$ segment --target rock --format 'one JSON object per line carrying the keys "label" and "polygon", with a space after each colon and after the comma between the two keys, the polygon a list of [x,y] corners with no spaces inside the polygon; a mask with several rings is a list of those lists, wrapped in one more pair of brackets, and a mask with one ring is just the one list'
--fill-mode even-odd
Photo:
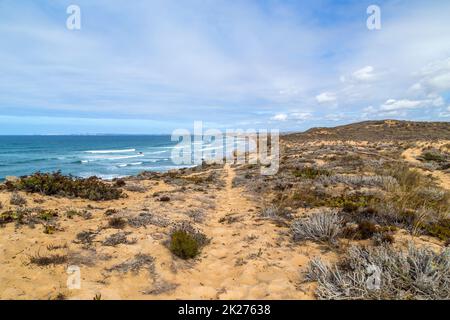
{"label": "rock", "polygon": [[6,176],[5,179],[5,181],[10,182],[16,182],[20,179],[18,177],[14,176]]}

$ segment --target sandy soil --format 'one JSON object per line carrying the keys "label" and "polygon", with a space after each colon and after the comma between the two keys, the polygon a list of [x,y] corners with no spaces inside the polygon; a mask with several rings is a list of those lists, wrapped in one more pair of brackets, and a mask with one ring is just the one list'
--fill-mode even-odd
{"label": "sandy soil", "polygon": [[[42,226],[31,229],[26,225],[18,229],[11,223],[0,231],[0,299],[52,299],[61,293],[69,299],[91,299],[99,293],[103,299],[313,299],[312,288],[298,286],[301,276],[300,271],[315,254],[327,255],[319,245],[311,244],[301,246],[292,244],[286,228],[280,227],[269,221],[259,219],[256,212],[257,204],[245,198],[243,190],[231,187],[235,172],[228,164],[221,173],[226,186],[213,195],[214,205],[208,201],[207,215],[200,229],[211,239],[211,243],[203,250],[201,256],[194,261],[185,261],[173,256],[163,243],[168,237],[168,229],[151,226],[146,229],[124,229],[133,233],[129,236],[137,239],[137,243],[130,245],[121,244],[116,247],[104,247],[100,242],[107,236],[117,231],[103,228],[91,248],[85,248],[73,241],[79,232],[87,230],[96,230],[107,222],[103,213],[106,208],[117,208],[124,212],[138,211],[144,208],[173,220],[182,220],[185,216],[173,213],[204,206],[204,196],[197,192],[185,193],[181,199],[166,203],[158,202],[150,195],[156,191],[170,191],[171,187],[162,182],[156,183],[146,182],[148,191],[144,193],[129,193],[129,199],[109,202],[94,203],[93,218],[88,220],[78,217],[61,221],[61,230],[52,235],[43,235]],[[81,289],[69,290],[66,283],[68,279],[67,265],[39,267],[29,263],[30,256],[50,254],[67,254],[79,263],[81,274]],[[148,254],[155,258],[155,271],[150,271],[143,269],[137,274],[128,273],[108,272],[108,268],[133,258],[138,253]],[[86,208],[88,201],[46,197],[42,207],[51,208]],[[4,204],[8,202],[7,194],[2,193],[0,199]],[[49,250],[49,246],[66,245],[63,249]],[[41,196],[27,195],[29,203]],[[158,290],[157,294],[144,294],[152,290]]]}
{"label": "sandy soil", "polygon": [[[431,144],[429,143],[419,143],[417,147],[406,149],[402,154],[402,158],[403,158],[410,163],[419,167],[422,163],[416,157],[420,156],[426,146],[427,147],[432,146],[438,148],[442,145],[448,143],[448,141],[440,142]],[[445,189],[450,190],[450,174],[443,171],[436,171],[438,170],[429,171],[419,168],[415,169],[419,171],[424,174],[433,176],[441,187]]]}

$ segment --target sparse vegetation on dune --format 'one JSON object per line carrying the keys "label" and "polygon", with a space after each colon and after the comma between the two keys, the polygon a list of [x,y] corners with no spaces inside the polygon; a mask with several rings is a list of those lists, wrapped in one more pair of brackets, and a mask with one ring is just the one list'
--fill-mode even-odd
{"label": "sparse vegetation on dune", "polygon": [[36,173],[30,176],[22,177],[17,181],[7,181],[5,184],[8,190],[13,191],[23,191],[31,193],[39,193],[44,195],[53,196],[76,197],[97,201],[118,199],[124,196],[122,191],[115,186],[104,182],[96,177],[92,177],[85,179],[62,175],[59,171],[54,173]]}
{"label": "sparse vegetation on dune", "polygon": [[[13,279],[16,267],[22,273],[40,271],[39,285],[52,291],[55,271],[71,265],[83,266],[83,277],[94,280],[90,292],[82,291],[85,298],[110,299],[109,294],[120,287],[126,298],[141,298],[145,295],[157,295],[161,298],[197,298],[197,287],[207,299],[242,298],[242,283],[259,287],[250,298],[389,299],[450,299],[449,251],[450,241],[450,196],[445,182],[449,148],[441,141],[433,142],[443,124],[417,125],[401,122],[373,122],[344,127],[313,130],[306,133],[281,136],[280,170],[275,175],[262,176],[258,165],[207,165],[161,173],[145,172],[136,177],[104,181],[96,178],[80,179],[56,173],[46,174],[41,173],[8,181],[0,191],[0,226],[6,242],[1,243],[8,263],[0,265],[2,271]],[[226,266],[214,275],[203,272],[209,264]],[[299,273],[298,265],[305,266],[309,260],[310,264],[305,273]],[[376,271],[381,271],[380,283],[375,282],[373,276]],[[415,142],[413,136],[423,136],[428,142]],[[66,298],[79,298],[78,293],[70,292]],[[374,139],[380,129],[383,140]],[[405,242],[411,240],[411,247],[406,251]],[[124,288],[118,281],[128,281]],[[22,241],[31,235],[32,242]]]}

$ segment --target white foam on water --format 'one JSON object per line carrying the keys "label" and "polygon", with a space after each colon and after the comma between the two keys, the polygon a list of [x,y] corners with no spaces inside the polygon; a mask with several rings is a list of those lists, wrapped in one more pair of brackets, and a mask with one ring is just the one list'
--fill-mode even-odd
{"label": "white foam on water", "polygon": [[137,150],[135,149],[123,149],[121,150],[98,150],[84,151],[85,153],[96,154],[103,154],[120,153],[125,153],[134,152]]}

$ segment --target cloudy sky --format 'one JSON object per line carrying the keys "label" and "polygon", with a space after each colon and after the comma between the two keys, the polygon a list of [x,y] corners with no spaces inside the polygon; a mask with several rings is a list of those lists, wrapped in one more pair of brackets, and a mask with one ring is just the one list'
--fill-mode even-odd
{"label": "cloudy sky", "polygon": [[[145,133],[169,133],[176,128],[189,128],[195,120],[204,121],[205,126],[217,128],[278,128],[283,131],[302,130],[315,126],[331,126],[370,119],[450,120],[450,0],[415,1],[411,0],[374,1],[288,0],[72,0],[0,0],[0,134]],[[81,30],[70,30],[66,28],[67,6],[75,4],[81,8]],[[366,27],[367,7],[376,3],[381,9],[381,30],[370,30]]]}

